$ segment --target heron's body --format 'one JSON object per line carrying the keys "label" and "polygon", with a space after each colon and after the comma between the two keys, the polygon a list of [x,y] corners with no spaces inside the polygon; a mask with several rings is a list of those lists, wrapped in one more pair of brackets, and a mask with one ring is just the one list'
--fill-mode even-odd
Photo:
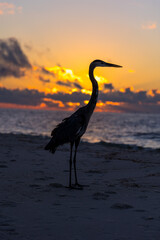
{"label": "heron's body", "polygon": [[78,144],[79,146],[80,139],[85,132],[87,128],[90,118],[95,108],[97,102],[98,94],[98,84],[94,77],[93,72],[95,67],[98,66],[119,67],[121,67],[120,66],[108,63],[106,63],[100,60],[95,60],[90,64],[89,71],[89,76],[92,83],[92,94],[89,103],[85,106],[80,108],[74,113],[69,117],[64,119],[60,124],[58,124],[51,134],[52,137],[50,141],[46,146],[44,149],[49,150],[53,153],[55,152],[57,147],[66,143],[70,143],[71,145],[70,160],[70,170],[69,187],[72,188],[71,181],[72,159],[72,150],[74,143],[75,145],[75,152],[73,162],[74,162],[75,180],[75,185],[79,185],[77,180],[76,167],[76,155]]}
{"label": "heron's body", "polygon": [[83,107],[79,109],[69,117],[64,119],[61,123],[57,125],[57,127],[53,130],[51,134],[52,138],[51,140],[46,147],[47,148],[52,152],[54,153],[56,149],[59,145],[62,145],[69,142],[75,142],[77,138],[81,138],[81,136],[85,133],[89,120],[86,115],[87,111],[87,107]]}

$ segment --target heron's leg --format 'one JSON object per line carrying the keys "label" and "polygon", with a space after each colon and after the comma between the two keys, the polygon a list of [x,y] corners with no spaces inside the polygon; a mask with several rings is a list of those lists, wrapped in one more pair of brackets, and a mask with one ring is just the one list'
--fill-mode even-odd
{"label": "heron's leg", "polygon": [[70,169],[69,182],[69,186],[71,189],[71,177],[72,173],[71,175],[72,171],[72,152],[73,146],[73,142],[71,142],[70,145]]}
{"label": "heron's leg", "polygon": [[75,185],[79,185],[78,182],[77,176],[76,165],[76,156],[77,150],[80,140],[80,138],[78,138],[75,142],[75,147],[74,160],[73,159],[74,165],[75,179]]}

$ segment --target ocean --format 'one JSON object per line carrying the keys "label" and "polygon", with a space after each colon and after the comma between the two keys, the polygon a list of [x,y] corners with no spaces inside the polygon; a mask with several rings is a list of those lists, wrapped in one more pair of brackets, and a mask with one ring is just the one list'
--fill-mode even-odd
{"label": "ocean", "polygon": [[[117,144],[124,144],[148,148],[159,149],[160,147],[160,114],[150,114],[128,113],[110,113],[94,112],[86,132],[84,136],[82,137],[82,141],[86,141],[91,143],[102,142]],[[4,109],[0,108],[0,133],[10,133],[17,134],[38,135],[49,136],[52,130],[60,121],[66,117],[70,116],[73,112],[59,111],[38,110],[20,109]]]}

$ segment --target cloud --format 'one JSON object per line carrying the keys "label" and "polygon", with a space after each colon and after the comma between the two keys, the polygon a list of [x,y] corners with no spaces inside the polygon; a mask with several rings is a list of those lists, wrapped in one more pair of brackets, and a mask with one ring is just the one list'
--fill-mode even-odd
{"label": "cloud", "polygon": [[82,89],[82,86],[78,83],[73,83],[76,88],[81,89]]}
{"label": "cloud", "polygon": [[71,87],[69,88],[74,87],[81,90],[82,88],[82,87],[79,83],[75,83],[68,80],[65,82],[58,80],[60,81],[58,81],[55,83],[62,86]]}
{"label": "cloud", "polygon": [[[50,94],[50,93],[46,94],[37,90],[30,90],[26,89],[22,90],[17,89],[11,90],[0,86],[0,103],[9,103],[22,105],[33,106],[45,106],[49,108],[66,109],[64,110],[70,109],[74,110],[76,106],[81,106],[85,105],[86,101],[90,99],[90,95],[82,92],[73,92],[72,94],[59,92]],[[100,91],[99,96],[99,100],[96,109],[104,111],[132,112],[143,112],[158,113],[160,110],[160,93],[156,90],[151,90],[150,94],[146,91],[141,91],[133,92],[130,88],[126,88],[124,92],[117,90],[109,91],[106,93]]]}
{"label": "cloud", "polygon": [[15,104],[26,105],[35,106],[40,105],[41,102],[43,102],[43,98],[45,97],[45,94],[42,92],[37,91],[39,90],[30,90],[26,89],[22,90],[16,89],[11,90],[6,88],[0,88],[0,102],[3,103],[11,103]]}
{"label": "cloud", "polygon": [[79,102],[82,106],[84,102],[84,101],[90,98],[90,95],[89,94],[85,94],[81,92],[73,92],[72,94],[59,92],[58,93],[52,94],[47,94],[46,97],[54,100],[58,100],[63,102],[64,103],[71,102],[76,103],[74,102]]}
{"label": "cloud", "polygon": [[113,90],[114,88],[112,84],[113,83],[105,83],[104,86],[104,88],[109,90]]}
{"label": "cloud", "polygon": [[[25,79],[33,79],[33,85],[30,84],[30,87],[36,88],[40,87],[43,92],[36,90],[22,89],[24,90],[15,89],[11,90],[3,87],[5,85],[0,84],[0,102],[7,104],[17,104],[25,106],[30,106],[54,108],[67,110],[70,109],[74,110],[78,106],[84,106],[90,98],[91,91],[89,91],[82,87],[82,81],[80,77],[75,75],[72,70],[59,66],[49,67],[37,66],[31,65],[27,57],[22,50],[18,41],[14,38],[10,38],[6,40],[0,39],[0,76],[4,78],[10,76],[17,77],[21,77],[25,75]],[[100,77],[96,77],[99,85],[99,98],[96,109],[103,111],[135,112],[137,111],[142,112],[160,112],[160,94],[157,90],[143,91],[135,91],[131,88],[127,88],[123,91],[115,89],[111,82],[109,84],[107,79]]]}
{"label": "cloud", "polygon": [[110,101],[115,102],[133,104],[137,104],[141,105],[146,104],[150,105],[151,104],[158,104],[159,101],[160,103],[160,92],[159,94],[157,90],[152,90],[152,95],[149,95],[147,91],[136,91],[138,92],[131,91],[131,89],[130,88],[126,88],[124,92],[118,90],[110,92],[105,93],[101,92],[100,91],[99,97],[102,102]]}
{"label": "cloud", "polygon": [[40,67],[41,72],[44,74],[46,74],[51,75],[55,77],[55,76],[54,72],[48,70],[44,67]]}
{"label": "cloud", "polygon": [[0,76],[3,77],[12,76],[16,77],[20,77],[24,75],[24,69],[27,68],[31,68],[31,64],[29,62],[27,57],[23,52],[18,41],[14,38],[10,38],[6,40],[4,40],[0,39]]}
{"label": "cloud", "polygon": [[16,12],[20,13],[22,12],[22,8],[21,6],[17,7],[13,4],[11,3],[3,2],[1,3],[0,4],[0,15],[12,15],[16,13]]}
{"label": "cloud", "polygon": [[39,80],[45,84],[46,83],[50,83],[51,82],[50,79],[45,79],[41,76],[39,76]]}
{"label": "cloud", "polygon": [[157,28],[157,23],[155,22],[150,23],[152,22],[144,24],[140,27],[142,27],[142,29],[147,30],[152,30]]}
{"label": "cloud", "polygon": [[56,82],[56,84],[62,86],[71,87],[72,85],[73,84],[69,81],[65,82],[59,80],[59,81]]}
{"label": "cloud", "polygon": [[52,67],[48,67],[44,68],[44,70],[51,74],[53,74],[57,80],[62,82],[63,80],[63,84],[65,82],[69,82],[67,81],[71,82],[75,83],[75,82],[79,83],[81,82],[81,78],[80,77],[75,75],[71,69],[69,69],[59,66],[56,66]]}
{"label": "cloud", "polygon": [[48,105],[49,102],[51,102],[50,100],[63,102],[65,104],[68,102],[74,102],[72,103],[79,102],[82,104],[83,104],[84,100],[89,99],[90,95],[87,95],[80,92],[73,92],[72,94],[64,93],[60,92],[52,94],[46,94],[37,90],[33,90],[25,89],[24,90],[14,89],[13,90],[2,87],[0,87],[0,102],[3,103],[11,103],[25,105],[30,105],[37,106],[44,102],[45,103]]}

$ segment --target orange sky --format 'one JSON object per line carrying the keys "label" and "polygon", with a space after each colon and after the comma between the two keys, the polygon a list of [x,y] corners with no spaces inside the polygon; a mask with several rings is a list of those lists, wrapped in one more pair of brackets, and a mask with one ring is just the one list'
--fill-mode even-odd
{"label": "orange sky", "polygon": [[[53,108],[72,109],[86,103],[89,99],[91,88],[91,84],[88,77],[88,69],[90,62],[97,58],[117,64],[122,65],[123,69],[101,68],[97,68],[95,72],[99,84],[100,96],[97,108],[102,111],[128,111],[129,107],[125,104],[139,104],[137,111],[144,111],[140,104],[145,104],[156,105],[159,110],[160,68],[160,50],[159,46],[160,34],[160,18],[159,14],[160,2],[156,0],[152,2],[148,0],[133,1],[119,0],[113,2],[102,0],[98,1],[92,0],[73,1],[73,0],[62,1],[40,0],[38,4],[35,2],[20,0],[0,2],[0,26],[1,28],[0,47],[1,56],[0,61],[0,87],[3,94],[4,94],[3,88],[10,90],[18,89],[22,91],[26,89],[30,90],[34,89],[45,94],[45,98],[51,99],[46,94],[55,94],[56,100],[52,95],[52,100],[49,107],[49,100],[36,102],[37,106],[50,108],[53,103]],[[72,98],[66,102],[65,97],[60,99],[58,93],[71,94],[75,92],[79,93],[81,98],[78,102],[73,102]],[[21,104],[15,99],[6,100],[1,97],[1,106],[9,104],[26,106],[21,99]],[[4,50],[3,43],[7,43],[10,37],[16,39],[12,47],[11,41]],[[26,58],[30,67],[25,62],[22,64],[16,62],[16,58],[20,60],[22,56]],[[21,50],[14,59],[10,54],[16,53],[16,43]],[[136,111],[136,106],[129,106]],[[5,54],[11,57],[6,59]],[[116,96],[122,96],[121,100]],[[144,106],[145,112],[148,107]],[[128,93],[126,89],[131,89]],[[121,109],[120,106],[126,106]]]}

